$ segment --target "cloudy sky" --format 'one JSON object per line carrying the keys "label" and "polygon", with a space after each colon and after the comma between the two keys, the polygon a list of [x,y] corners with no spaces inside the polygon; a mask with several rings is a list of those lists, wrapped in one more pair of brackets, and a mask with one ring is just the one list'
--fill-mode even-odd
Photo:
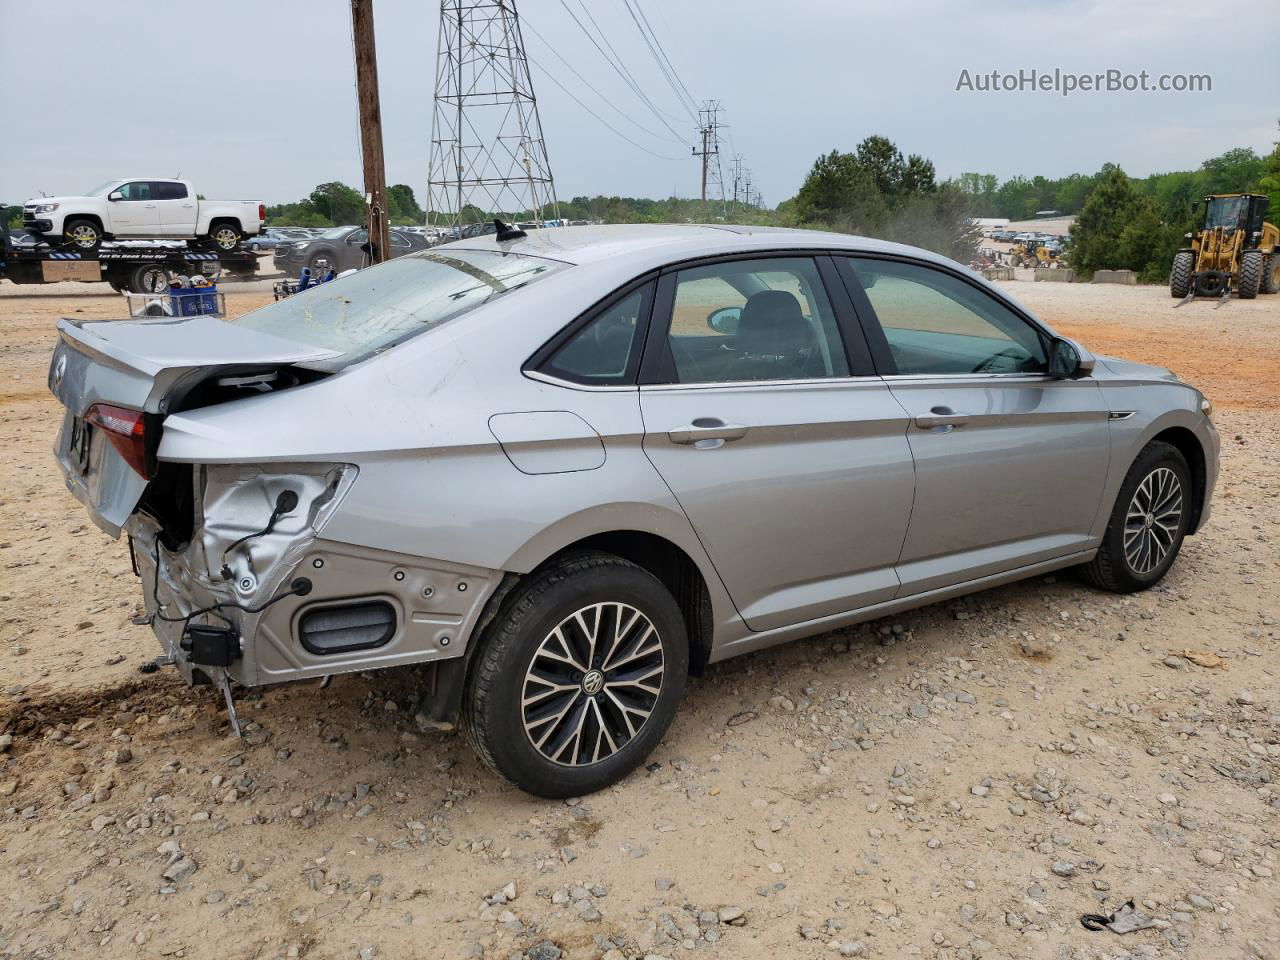
{"label": "cloudy sky", "polygon": [[[1270,150],[1280,116],[1279,3],[1250,3],[1248,17],[1226,16],[1218,5],[1180,0],[1054,0],[1044,3],[836,0],[630,0],[645,16],[694,99],[717,98],[725,109],[724,159],[742,153],[769,205],[793,195],[816,155],[878,132],[932,159],[943,176],[969,171],[1056,176],[1117,162],[1134,175],[1189,167],[1234,145]],[[0,0],[0,35],[7,51],[0,111],[0,201],[17,202],[35,194],[76,193],[114,176],[183,174],[207,195],[285,201],[301,198],[319,181],[361,182],[349,7],[345,0],[111,0]],[[624,0],[518,0],[557,191],[562,197],[600,193],[639,196],[697,195],[699,166],[689,154],[694,127],[643,41]],[[426,192],[439,5],[435,0],[374,0],[388,179]],[[957,92],[960,76],[1031,70],[1212,75],[1211,93]],[[567,13],[586,23],[584,1],[615,53],[662,115],[645,106]],[[566,90],[633,142],[621,138],[572,100]]]}

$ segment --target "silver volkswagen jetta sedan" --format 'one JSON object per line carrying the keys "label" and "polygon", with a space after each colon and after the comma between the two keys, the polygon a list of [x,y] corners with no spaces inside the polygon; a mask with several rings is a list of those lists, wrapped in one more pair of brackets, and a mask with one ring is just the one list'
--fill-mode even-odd
{"label": "silver volkswagen jetta sedan", "polygon": [[966,268],[918,249],[841,235],[741,227],[620,226],[546,230],[508,240],[481,236],[410,255],[227,321],[206,318],[60,322],[49,385],[67,410],[55,451],[69,487],[105,532],[126,536],[148,615],[166,655],[191,682],[247,686],[418,662],[432,665],[428,721],[445,730],[461,720],[483,761],[525,790],[550,798],[582,794],[617,781],[646,757],[667,729],[691,673],[734,655],[1072,565],[1099,587],[1125,593],[1154,585],[1208,515],[1220,446],[1205,397],[1166,370],[1091,355]]}

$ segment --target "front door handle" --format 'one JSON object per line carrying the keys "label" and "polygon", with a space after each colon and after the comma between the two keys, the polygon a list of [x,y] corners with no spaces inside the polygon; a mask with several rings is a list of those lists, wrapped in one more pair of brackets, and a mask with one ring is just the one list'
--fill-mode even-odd
{"label": "front door handle", "polygon": [[733,441],[740,439],[746,435],[748,428],[743,425],[727,423],[717,418],[698,418],[688,425],[675,428],[669,431],[668,436],[672,443],[684,445],[695,444],[703,440]]}
{"label": "front door handle", "polygon": [[946,406],[934,406],[929,414],[919,415],[914,418],[915,425],[920,429],[933,430],[939,428],[954,428],[962,426],[968,423],[971,415],[955,411],[951,408]]}

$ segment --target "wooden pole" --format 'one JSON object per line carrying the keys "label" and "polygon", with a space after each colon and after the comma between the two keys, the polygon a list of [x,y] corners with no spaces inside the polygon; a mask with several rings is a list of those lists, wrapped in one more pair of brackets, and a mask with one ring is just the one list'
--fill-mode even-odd
{"label": "wooden pole", "polygon": [[371,265],[383,262],[387,257],[389,246],[389,230],[378,84],[372,0],[351,0],[351,8],[355,53],[361,143],[369,241],[368,261]]}

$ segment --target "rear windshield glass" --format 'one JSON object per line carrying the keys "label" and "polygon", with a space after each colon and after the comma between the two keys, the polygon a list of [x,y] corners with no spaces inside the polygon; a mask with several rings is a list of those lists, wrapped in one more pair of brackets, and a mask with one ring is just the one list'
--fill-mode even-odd
{"label": "rear windshield glass", "polygon": [[338,351],[342,356],[310,365],[333,370],[372,356],[438,324],[457,317],[569,265],[558,261],[499,251],[437,250],[407,255],[306,290],[230,321],[235,324],[306,344]]}

